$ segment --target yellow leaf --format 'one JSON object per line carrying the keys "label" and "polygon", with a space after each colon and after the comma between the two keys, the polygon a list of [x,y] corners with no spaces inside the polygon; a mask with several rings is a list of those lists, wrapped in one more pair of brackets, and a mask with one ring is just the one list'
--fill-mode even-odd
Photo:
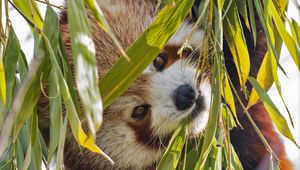
{"label": "yellow leaf", "polygon": [[[261,66],[257,75],[257,81],[261,87],[265,90],[268,90],[271,86],[272,85],[274,80],[273,78],[271,65],[270,64],[272,59],[270,58],[273,56],[269,55],[269,52],[267,52],[264,58]],[[247,108],[249,108],[255,104],[256,104],[259,99],[259,97],[255,89],[253,88],[250,94],[250,96],[248,102]]]}

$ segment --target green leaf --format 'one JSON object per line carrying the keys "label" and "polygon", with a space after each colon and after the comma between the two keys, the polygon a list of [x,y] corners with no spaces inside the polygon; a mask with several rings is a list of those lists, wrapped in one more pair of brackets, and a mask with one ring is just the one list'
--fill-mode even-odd
{"label": "green leaf", "polygon": [[52,70],[50,74],[49,81],[49,96],[50,124],[50,138],[48,155],[47,162],[49,164],[56,149],[59,143],[59,136],[56,134],[59,134],[61,128],[62,122],[62,113],[61,102],[61,98],[59,90],[59,85],[57,81],[58,79]]}
{"label": "green leaf", "polygon": [[74,138],[80,145],[88,149],[93,152],[98,153],[106,158],[112,163],[114,162],[102,151],[101,151],[95,143],[94,138],[91,136],[87,136],[83,130],[80,120],[78,117],[77,111],[73,101],[69,92],[69,88],[67,83],[66,82],[60,69],[57,61],[55,57],[49,41],[46,36],[42,36],[42,40],[43,40],[46,46],[45,48],[51,59],[51,62],[53,67],[54,73],[57,77],[60,89],[60,94],[61,94],[64,101],[64,105],[66,109],[66,114],[70,124]]}
{"label": "green leaf", "polygon": [[174,133],[164,154],[161,160],[156,169],[158,170],[162,170],[169,169],[169,170],[174,169],[172,170],[176,169],[177,165],[179,161],[180,156],[185,143],[186,137],[188,132],[187,131],[187,127],[186,127],[183,125],[177,128],[177,129]]}
{"label": "green leaf", "polygon": [[13,90],[15,83],[16,76],[15,78],[17,63],[19,57],[20,49],[20,45],[16,35],[13,28],[11,26],[9,29],[9,37],[6,48],[4,58],[4,64],[6,83],[6,94],[7,104],[7,108],[10,106],[13,95]]}
{"label": "green leaf", "polygon": [[108,106],[127,89],[130,85],[144,70],[154,59],[164,46],[169,39],[177,29],[183,21],[190,10],[193,4],[194,0],[175,0],[173,4],[168,4],[163,8],[154,21],[143,33],[126,52],[130,58],[130,62],[126,61],[126,59],[122,57],[117,62],[101,80],[99,86],[103,101],[103,105],[105,109]]}
{"label": "green leaf", "polygon": [[57,151],[56,168],[57,169],[63,169],[63,164],[64,156],[63,158],[64,148],[65,140],[66,136],[67,126],[67,118],[65,117],[63,124],[61,127],[59,134],[59,142]]}
{"label": "green leaf", "polygon": [[246,0],[235,0],[236,5],[238,10],[240,14],[243,18],[245,21],[246,26],[249,30],[251,29],[248,17],[247,7],[247,3]]}
{"label": "green leaf", "polygon": [[293,137],[291,133],[287,123],[285,119],[281,114],[274,103],[273,102],[267,94],[265,90],[259,85],[255,78],[251,77],[249,77],[249,80],[252,85],[258,93],[266,109],[274,124],[280,133],[289,139],[293,142],[294,142],[297,147],[299,147]]}
{"label": "green leaf", "polygon": [[232,113],[236,120],[238,120],[237,117],[234,98],[229,84],[227,75],[223,72],[226,70],[222,70],[222,96],[225,100],[231,110]]}
{"label": "green leaf", "polygon": [[222,147],[224,140],[224,135],[222,130],[220,129],[219,128],[217,143],[215,153],[216,151],[216,157],[214,161],[213,169],[222,169],[222,155],[223,145]]}
{"label": "green leaf", "polygon": [[25,78],[27,74],[28,70],[28,66],[25,54],[24,53],[21,49],[20,51],[20,54],[19,55],[17,69],[20,75],[20,82],[22,82]]}
{"label": "green leaf", "polygon": [[30,23],[34,23],[36,27],[37,27],[41,30],[43,27],[43,21],[36,3],[36,1],[30,0],[13,0],[14,5],[18,8],[19,12],[20,10],[24,16],[32,22]]}
{"label": "green leaf", "polygon": [[251,29],[253,39],[254,45],[255,47],[256,45],[257,35],[256,26],[255,17],[253,5],[253,0],[248,0],[247,3],[248,1],[249,14]]}
{"label": "green leaf", "polygon": [[44,83],[48,76],[50,71],[49,58],[46,57],[44,51],[43,43],[39,43],[38,48],[39,49],[35,49],[35,53],[33,61],[31,64],[30,69],[25,79],[22,84],[17,91],[10,110],[6,118],[1,130],[0,137],[0,156],[4,151],[9,143],[9,139],[13,128],[15,125],[13,140],[17,137],[20,130],[26,121],[31,115],[38,100],[41,92],[40,86],[40,82]]}
{"label": "green leaf", "polygon": [[[32,121],[31,138],[31,143],[32,147],[31,160],[30,165],[28,169],[40,169],[42,166],[42,150],[40,141],[39,137],[38,120],[37,114],[35,113],[36,114],[32,114]],[[28,168],[23,168],[26,169]]]}
{"label": "green leaf", "polygon": [[196,165],[195,169],[202,169],[204,166],[208,155],[211,149],[212,144],[214,137],[215,139],[215,134],[217,129],[217,125],[220,119],[221,109],[221,59],[221,55],[220,53],[216,53],[214,59],[211,74],[212,74],[211,81],[212,94],[211,98],[210,111],[208,123],[206,128],[204,136],[205,136],[203,145],[202,146],[201,153]]}
{"label": "green leaf", "polygon": [[96,131],[100,128],[103,118],[103,113],[102,102],[98,86],[98,74],[96,60],[96,52],[95,47],[90,30],[88,21],[84,5],[82,1],[67,0],[68,16],[68,22],[70,31],[73,57],[73,59],[75,62],[75,73],[76,83],[78,91],[84,111],[86,119],[88,123],[89,131],[94,139],[96,135]]}
{"label": "green leaf", "polygon": [[224,34],[228,44],[233,57],[234,62],[236,66],[239,77],[239,79],[241,87],[245,87],[244,86],[247,80],[250,69],[250,62],[248,50],[243,33],[243,30],[241,25],[239,16],[237,8],[234,2],[232,4],[226,15],[224,19]]}
{"label": "green leaf", "polygon": [[[113,41],[121,53],[128,61],[130,60],[119,42],[113,33],[109,26],[108,22],[107,22],[103,13],[101,9],[102,8],[99,8],[95,1],[96,0],[84,0],[85,5],[90,9],[99,25],[110,37]],[[101,2],[104,3],[106,2]]]}
{"label": "green leaf", "polygon": [[297,46],[295,42],[291,36],[290,36],[285,27],[272,1],[270,0],[269,0],[268,7],[269,7],[268,10],[269,14],[273,17],[273,20],[278,31],[278,32],[280,35],[288,50],[294,61],[297,66],[298,70],[300,70],[300,53],[299,46]]}
{"label": "green leaf", "polygon": [[289,23],[293,38],[296,43],[297,41],[298,46],[300,46],[300,28],[296,21],[293,19],[292,19],[291,23],[288,19],[288,23]]}

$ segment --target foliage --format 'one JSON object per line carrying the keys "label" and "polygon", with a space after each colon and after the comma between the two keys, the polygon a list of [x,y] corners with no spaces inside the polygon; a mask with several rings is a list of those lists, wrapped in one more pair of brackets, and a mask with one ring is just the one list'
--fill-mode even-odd
{"label": "foliage", "polygon": [[[102,122],[102,111],[121,95],[154,59],[191,10],[194,10],[198,17],[194,30],[199,27],[202,20],[207,21],[202,25],[205,30],[201,53],[204,61],[209,57],[210,63],[202,63],[211,65],[211,83],[212,91],[209,122],[204,135],[199,138],[198,144],[187,144],[186,126],[182,125],[175,132],[157,169],[220,169],[223,165],[230,169],[242,169],[241,164],[230,142],[229,132],[234,126],[239,125],[236,114],[235,102],[239,103],[260,137],[268,151],[273,154],[272,150],[255,124],[247,110],[261,99],[279,132],[291,140],[297,145],[287,125],[288,123],[283,117],[266,92],[274,82],[281,97],[282,96],[277,73],[278,69],[285,72],[278,62],[282,43],[286,45],[291,56],[300,71],[300,51],[299,32],[300,28],[294,20],[289,20],[286,15],[287,0],[266,0],[262,2],[258,0],[202,0],[198,5],[191,0],[176,0],[164,2],[159,1],[164,7],[153,22],[125,53],[110,29],[102,13],[93,0],[78,1],[66,0],[67,7],[61,9],[66,10],[70,13],[68,17],[72,40],[73,56],[76,64],[74,81],[69,67],[66,61],[66,56],[59,32],[58,17],[52,8],[58,7],[46,1],[21,0],[1,1],[1,20],[6,17],[6,25],[1,24],[0,67],[0,169],[41,169],[42,160],[48,167],[51,160],[56,160],[56,169],[62,169],[62,159],[67,123],[71,127],[73,135],[79,144],[110,159],[95,143],[95,134]],[[106,75],[99,82],[96,69],[95,56],[91,34],[84,5],[91,10],[100,26],[111,36],[118,49],[123,54]],[[256,78],[249,77],[250,67],[250,54],[247,45],[241,20],[245,22],[246,27],[251,31],[256,45],[256,26],[255,8],[266,36],[268,50],[263,61]],[[28,66],[24,53],[20,47],[20,43],[9,21],[8,2],[25,18],[32,30],[34,37],[34,57],[32,63]],[[46,146],[40,132],[36,110],[36,104],[47,82],[49,88],[50,114],[50,144]],[[235,88],[229,77],[225,67],[223,49],[223,38],[227,40],[239,77],[239,84],[245,97],[249,101],[246,107],[239,97]],[[81,114],[88,120],[89,134],[84,133],[80,121]],[[36,2],[41,2],[47,4],[47,12],[43,18],[40,13]],[[254,87],[251,92],[247,91],[246,84],[248,80]],[[284,22],[288,22],[291,30],[291,34],[285,29]],[[62,102],[66,110],[66,117],[62,116]],[[74,88],[75,83],[78,87],[79,96]],[[2,16],[2,9],[5,9],[5,16]],[[80,109],[80,104],[83,105],[83,114]],[[275,168],[278,162],[272,160]],[[91,85],[87,87],[86,82]]]}

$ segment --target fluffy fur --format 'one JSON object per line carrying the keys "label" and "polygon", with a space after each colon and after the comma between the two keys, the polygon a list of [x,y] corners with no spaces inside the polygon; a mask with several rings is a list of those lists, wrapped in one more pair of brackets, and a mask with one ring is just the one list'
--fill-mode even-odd
{"label": "fluffy fur", "polygon": [[[178,58],[177,51],[184,42],[186,35],[190,32],[192,25],[185,21],[173,36],[162,51],[168,55],[168,62],[164,71],[157,71],[151,63],[140,77],[132,84],[126,92],[104,111],[104,122],[100,130],[97,134],[97,145],[117,163],[113,166],[101,156],[93,153],[79,146],[72,137],[71,132],[67,132],[64,157],[66,169],[128,169],[132,170],[149,169],[154,169],[159,161],[172,134],[184,118],[189,120],[189,134],[191,138],[201,134],[207,125],[210,93],[209,77],[204,77],[200,85],[195,79],[196,75],[195,62],[195,56],[198,56],[197,50],[192,52],[184,52],[182,58]],[[156,7],[156,0],[98,0],[99,4],[105,15],[113,31],[124,48],[128,48],[134,41],[153,20]],[[239,119],[244,129],[238,127],[231,132],[231,141],[245,169],[267,169],[269,156],[251,125],[243,114],[241,109],[237,103]],[[109,37],[96,23],[93,17],[89,15],[90,24],[93,35],[96,51],[98,70],[100,79],[117,60],[120,54]],[[282,169],[290,169],[289,163],[286,159],[282,144],[275,132],[270,119],[262,105],[258,104],[249,110],[249,111],[282,163]],[[182,84],[188,84],[195,90],[197,101],[190,108],[183,110],[177,110],[171,95]],[[259,34],[256,49],[252,45],[251,37],[247,37],[249,47],[255,53],[251,53],[251,74],[255,76],[258,68],[266,51],[266,43],[257,22]],[[71,45],[68,27],[67,14],[62,13],[60,23],[60,29],[71,68],[73,68]],[[231,58],[230,52],[225,42],[224,52],[226,59],[226,66],[237,89],[239,88],[236,70]],[[150,106],[148,114],[142,120],[135,120],[131,116],[135,107],[146,104]],[[203,36],[202,31],[196,31],[192,37],[190,43],[196,50],[199,45]],[[46,99],[42,98],[39,103],[38,112],[47,113]],[[82,125],[87,129],[85,120]],[[86,41],[83,36],[82,41]]]}
{"label": "fluffy fur", "polygon": [[[209,81],[205,80],[199,85],[196,81],[196,70],[194,60],[197,53],[184,51],[181,59],[177,54],[178,50],[184,42],[187,35],[191,30],[192,26],[188,22],[184,22],[178,30],[172,37],[162,52],[168,55],[168,62],[163,71],[156,70],[152,63],[143,73],[129,88],[126,92],[104,111],[104,122],[100,130],[97,134],[97,145],[115,161],[115,165],[111,166],[109,162],[100,156],[80,147],[75,141],[70,133],[67,134],[65,153],[65,164],[67,169],[155,169],[156,165],[159,161],[172,134],[182,121],[188,119],[190,136],[197,136],[203,131],[207,123],[210,94],[210,88]],[[104,0],[99,3],[113,31],[124,48],[128,48],[147,26],[152,22],[156,5],[156,0],[146,0]],[[102,30],[98,26],[91,15],[89,15],[90,22],[96,48],[97,63],[100,77],[104,75],[120,55],[113,43],[106,33]],[[172,95],[179,85],[189,84],[195,92],[198,100],[188,109],[179,111],[175,106]],[[61,21],[61,30],[67,54],[71,55],[71,47],[66,14],[62,14]],[[141,120],[136,120],[131,117],[133,110],[138,106],[146,104],[150,106],[148,115]],[[191,44],[194,48],[198,47],[202,38],[203,33],[197,30],[192,37]],[[71,56],[69,56],[69,63],[73,67]],[[84,120],[82,125],[86,128]]]}

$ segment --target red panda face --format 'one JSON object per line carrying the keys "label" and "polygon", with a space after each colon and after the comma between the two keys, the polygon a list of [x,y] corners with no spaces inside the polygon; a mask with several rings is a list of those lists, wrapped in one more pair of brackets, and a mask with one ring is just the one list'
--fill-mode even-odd
{"label": "red panda face", "polygon": [[195,50],[189,49],[187,48],[183,50],[181,56],[178,54],[178,50],[184,42],[187,35],[191,30],[191,25],[184,22],[180,28],[170,40],[162,51],[147,68],[144,72],[142,76],[146,77],[147,81],[146,88],[142,88],[142,93],[146,93],[142,97],[136,96],[143,101],[142,104],[134,107],[131,117],[138,122],[149,117],[151,118],[151,123],[149,126],[153,136],[163,137],[168,136],[185,120],[190,124],[190,134],[196,135],[203,131],[206,126],[208,118],[208,113],[210,94],[209,80],[202,80],[200,84],[197,84],[198,73],[196,68],[199,52],[198,54],[197,45],[199,48],[202,37],[202,33],[199,30],[194,33],[190,42]]}
{"label": "red panda face", "polygon": [[[191,30],[192,26],[187,23],[183,23],[181,27],[169,41],[166,46],[146,69],[143,73],[119,99],[105,111],[114,114],[118,114],[125,123],[127,136],[129,132],[134,136],[135,144],[142,145],[152,148],[159,148],[168,143],[168,140],[177,127],[184,121],[189,122],[189,130],[190,136],[196,136],[202,132],[206,126],[208,119],[208,114],[210,95],[210,89],[209,80],[202,80],[201,83],[197,83],[197,77],[203,73],[196,75],[197,71],[196,67],[199,53],[197,49],[200,45],[202,34],[199,30],[194,33],[190,42],[191,46],[196,50],[188,49],[183,50],[181,56],[177,53],[179,49],[184,42],[187,35]],[[107,120],[109,123],[110,119],[115,119],[110,116]]]}
{"label": "red panda face", "polygon": [[[155,169],[155,168],[164,152],[173,133],[180,124],[187,121],[189,126],[189,136],[194,137],[202,133],[208,121],[208,116],[210,101],[210,89],[209,80],[202,79],[200,84],[197,78],[205,73],[197,72],[196,68],[198,59],[199,51],[203,36],[202,32],[198,30],[195,31],[188,42],[194,49],[183,49],[181,58],[177,53],[181,46],[185,43],[187,35],[191,32],[192,28],[191,24],[184,22],[178,30],[171,38],[166,45],[153,61],[125,92],[112,104],[104,111],[103,123],[100,130],[97,134],[96,142],[99,147],[115,161],[114,167],[103,157],[78,146],[71,134],[67,135],[64,159],[67,167],[73,168],[80,167],[84,169]],[[150,11],[149,6],[150,1],[138,1],[139,3],[135,4],[136,1],[128,1],[127,8],[123,5],[118,5],[119,3],[112,4],[103,7],[109,19],[108,20],[121,43],[125,47],[129,47],[138,36],[152,20],[155,4]],[[102,31],[96,23],[92,25],[100,78],[102,77],[117,60],[119,54],[107,35]],[[64,37],[64,42],[68,42],[69,38],[66,33]],[[132,17],[124,17],[124,16],[132,15]],[[84,120],[82,125],[86,127]],[[63,26],[61,30],[66,29]]]}

